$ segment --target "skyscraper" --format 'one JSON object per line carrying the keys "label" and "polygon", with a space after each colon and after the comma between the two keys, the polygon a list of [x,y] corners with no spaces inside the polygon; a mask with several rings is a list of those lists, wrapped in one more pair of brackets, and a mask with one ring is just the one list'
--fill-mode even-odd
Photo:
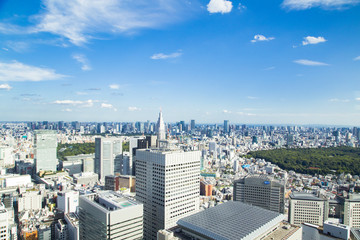
{"label": "skyscraper", "polygon": [[166,133],[165,126],[162,114],[162,111],[160,111],[159,116],[156,127],[157,135],[157,139],[158,141],[165,140],[166,138]]}
{"label": "skyscraper", "polygon": [[115,158],[120,158],[119,156],[122,152],[122,138],[96,138],[95,141],[95,173],[97,173],[102,181],[104,180],[105,176],[109,175],[113,175],[115,170]]}
{"label": "skyscraper", "polygon": [[224,133],[229,133],[229,120],[224,120]]}
{"label": "skyscraper", "polygon": [[234,182],[234,201],[239,201],[273,211],[281,213],[285,213],[284,212],[285,185],[271,178],[266,175],[250,175],[245,177]]}
{"label": "skyscraper", "polygon": [[35,160],[36,172],[43,171],[56,171],[57,169],[57,136],[55,131],[49,130],[39,130],[35,131]]}
{"label": "skyscraper", "polygon": [[195,120],[191,120],[190,124],[191,128],[191,130],[194,130],[195,128]]}
{"label": "skyscraper", "polygon": [[200,151],[185,152],[180,150],[166,149],[146,149],[137,151],[136,160],[136,199],[144,204],[144,239],[156,239],[157,231],[161,229],[167,229],[175,226],[178,219],[192,214],[199,210],[199,188],[200,184],[199,180],[200,172]]}
{"label": "skyscraper", "polygon": [[112,191],[106,191],[94,194],[80,196],[79,209],[79,223],[80,239],[86,240],[91,239],[91,240],[106,239],[124,239],[139,240],[143,239],[143,205],[130,198]]}

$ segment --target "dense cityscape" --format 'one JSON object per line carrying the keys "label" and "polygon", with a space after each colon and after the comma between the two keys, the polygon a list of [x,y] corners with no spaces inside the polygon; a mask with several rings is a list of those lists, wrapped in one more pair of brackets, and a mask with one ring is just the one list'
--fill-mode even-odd
{"label": "dense cityscape", "polygon": [[0,164],[1,168],[1,239],[112,239],[118,236],[122,239],[314,239],[358,239],[360,224],[360,193],[360,177],[347,172],[332,170],[326,174],[303,174],[290,170],[285,170],[265,159],[252,157],[251,153],[263,150],[270,151],[277,149],[319,149],[346,148],[357,149],[359,145],[359,131],[358,127],[269,126],[234,124],[227,120],[222,124],[197,124],[195,120],[165,123],[161,111],[157,122],[110,123],[65,122],[2,122],[1,128]]}
{"label": "dense cityscape", "polygon": [[360,240],[360,0],[76,0],[0,0],[0,240],[336,240]]}

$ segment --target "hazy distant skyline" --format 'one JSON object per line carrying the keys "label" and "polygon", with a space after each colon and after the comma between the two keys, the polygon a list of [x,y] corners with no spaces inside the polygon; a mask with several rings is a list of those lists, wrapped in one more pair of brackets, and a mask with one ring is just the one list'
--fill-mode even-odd
{"label": "hazy distant skyline", "polygon": [[0,83],[1,121],[30,121],[37,120],[60,121],[156,121],[159,110],[163,109],[165,122],[195,119],[199,123],[222,123],[224,119],[229,119],[231,123],[259,124],[322,124],[360,126],[360,0],[305,0],[253,1],[209,0],[184,1],[140,0],[136,1],[114,0],[105,1],[59,0],[27,1],[6,0],[0,2]]}

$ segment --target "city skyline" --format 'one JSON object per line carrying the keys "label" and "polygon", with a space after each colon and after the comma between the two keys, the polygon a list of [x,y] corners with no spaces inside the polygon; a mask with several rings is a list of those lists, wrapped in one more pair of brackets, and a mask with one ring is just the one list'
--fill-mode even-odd
{"label": "city skyline", "polygon": [[0,100],[2,104],[2,121],[70,121],[119,122],[155,120],[158,112],[162,107],[165,123],[195,119],[197,123],[222,123],[225,118],[232,124],[258,124],[341,125],[360,126],[360,47],[358,43],[360,21],[358,17],[360,10],[360,0],[311,0],[247,1],[213,0],[183,1],[140,1],[130,4],[121,0],[105,1],[33,1],[24,3],[18,0],[0,2]]}

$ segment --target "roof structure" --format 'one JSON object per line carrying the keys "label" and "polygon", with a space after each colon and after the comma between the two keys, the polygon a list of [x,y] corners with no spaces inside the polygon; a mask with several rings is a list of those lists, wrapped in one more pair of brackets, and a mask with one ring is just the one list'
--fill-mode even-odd
{"label": "roof structure", "polygon": [[284,215],[255,206],[240,202],[230,201],[179,220],[177,223],[180,227],[203,237],[206,239],[229,240],[240,240],[254,239],[264,234],[278,224],[284,219]]}

